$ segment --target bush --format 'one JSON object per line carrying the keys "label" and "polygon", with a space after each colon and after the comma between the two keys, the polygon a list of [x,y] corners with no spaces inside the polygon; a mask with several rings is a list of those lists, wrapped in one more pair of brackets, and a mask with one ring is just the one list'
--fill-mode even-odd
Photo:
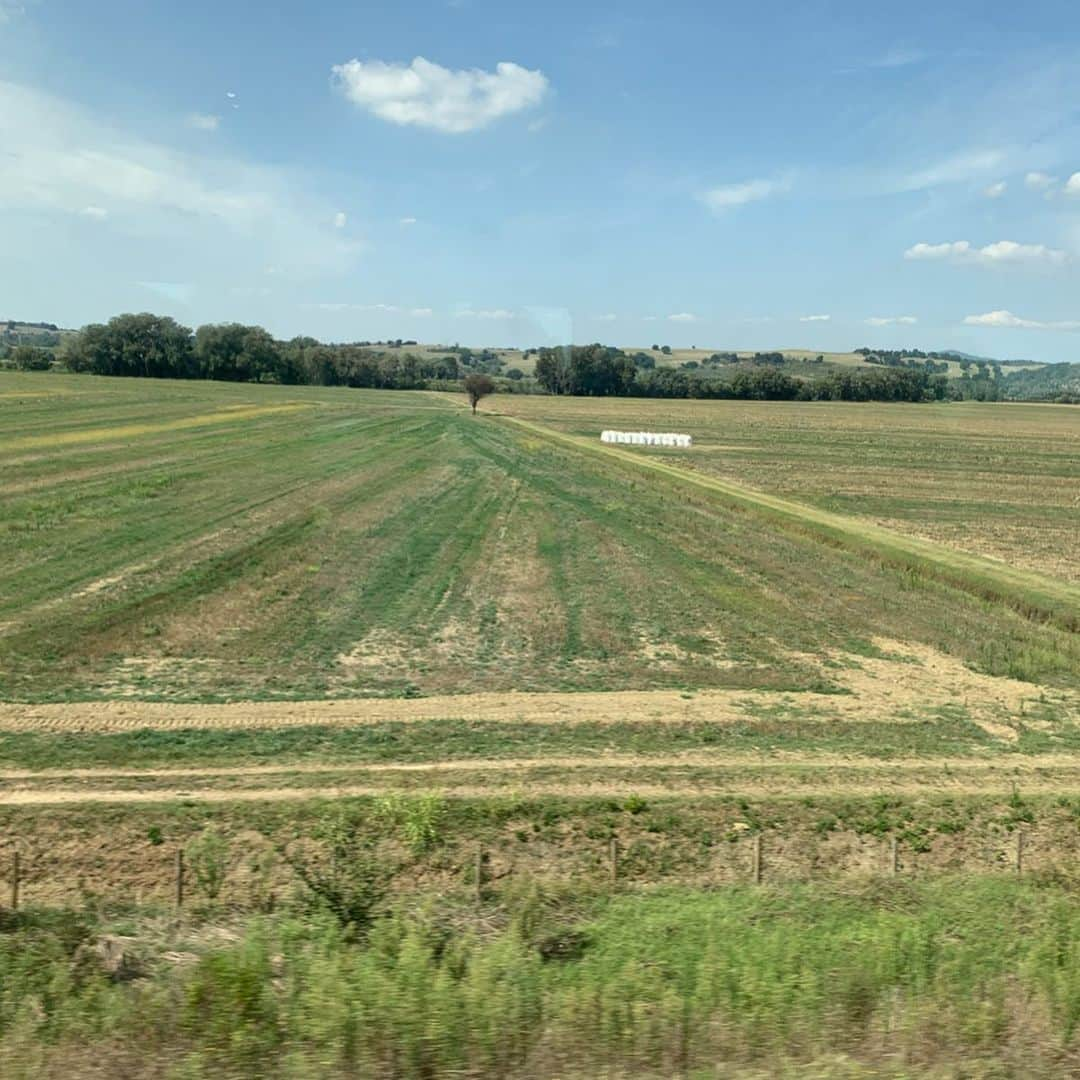
{"label": "bush", "polygon": [[21,345],[12,350],[11,360],[16,369],[24,371],[40,371],[49,369],[54,358],[52,352],[26,345]]}

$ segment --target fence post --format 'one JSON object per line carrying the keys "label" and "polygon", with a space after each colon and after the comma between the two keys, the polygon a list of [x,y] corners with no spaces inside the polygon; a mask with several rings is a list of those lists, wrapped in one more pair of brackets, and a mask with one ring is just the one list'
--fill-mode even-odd
{"label": "fence post", "polygon": [[178,848],[176,852],[175,869],[175,905],[177,909],[182,908],[184,897],[184,861],[183,848]]}
{"label": "fence post", "polygon": [[899,839],[895,836],[890,839],[890,867],[892,875],[897,875],[900,869],[899,850]]}
{"label": "fence post", "polygon": [[616,836],[611,836],[609,843],[609,865],[611,884],[617,883],[618,877],[618,841]]}
{"label": "fence post", "polygon": [[1024,843],[1024,835],[1022,831],[1018,829],[1016,833],[1015,866],[1015,872],[1020,875],[1023,871]]}
{"label": "fence post", "polygon": [[20,862],[20,854],[18,849],[14,849],[12,854],[11,867],[10,897],[11,901],[10,907],[13,912],[18,910],[21,869]]}
{"label": "fence post", "polygon": [[760,833],[756,833],[753,838],[752,857],[752,873],[754,884],[761,884],[762,880],[762,837]]}
{"label": "fence post", "polygon": [[484,872],[484,852],[482,846],[478,845],[475,858],[475,897],[478,904],[482,901]]}

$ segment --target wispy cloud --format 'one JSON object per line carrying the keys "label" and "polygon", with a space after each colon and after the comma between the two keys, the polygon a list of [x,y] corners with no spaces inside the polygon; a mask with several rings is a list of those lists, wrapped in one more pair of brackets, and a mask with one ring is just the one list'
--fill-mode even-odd
{"label": "wispy cloud", "polygon": [[1057,178],[1040,171],[1030,171],[1026,173],[1024,180],[1025,185],[1029,190],[1040,191],[1045,191],[1054,186],[1057,182]]}
{"label": "wispy cloud", "polygon": [[699,317],[693,313],[687,312],[680,312],[667,315],[667,321],[675,323],[695,323],[699,321]]}
{"label": "wispy cloud", "polygon": [[483,128],[500,118],[538,105],[548,93],[549,83],[544,73],[507,62],[497,64],[494,73],[478,69],[452,70],[417,56],[410,64],[352,60],[332,68],[335,85],[350,102],[382,119],[395,124],[416,126],[453,134],[459,134]]}
{"label": "wispy cloud", "polygon": [[410,307],[406,305],[390,304],[382,302],[365,304],[348,302],[318,302],[301,305],[304,307],[327,312],[336,313],[348,311],[397,315],[404,315],[423,318],[429,317],[435,313],[431,307]]}
{"label": "wispy cloud", "polygon": [[894,47],[885,53],[868,61],[865,66],[871,68],[889,69],[908,66],[920,63],[928,58],[928,53],[921,49],[902,47]]}
{"label": "wispy cloud", "polygon": [[1066,251],[1051,248],[1041,244],[1025,244],[1004,240],[989,244],[981,248],[975,248],[966,240],[933,244],[921,242],[904,251],[904,259],[911,261],[950,261],[956,263],[989,267],[1004,266],[1061,265],[1069,260]]}
{"label": "wispy cloud", "polygon": [[594,321],[603,322],[611,322],[616,321],[617,317],[615,313],[605,313],[594,316]]}
{"label": "wispy cloud", "polygon": [[18,0],[0,0],[0,26],[12,21],[17,16],[22,15],[26,13],[26,6]]}
{"label": "wispy cloud", "polygon": [[220,125],[220,117],[209,114],[191,113],[186,118],[186,122],[187,126],[196,130],[206,131],[210,132],[217,131]]}
{"label": "wispy cloud", "polygon": [[812,315],[801,316],[799,319],[800,322],[825,322],[831,320],[831,314],[810,314]]}
{"label": "wispy cloud", "polygon": [[955,183],[964,183],[986,177],[988,173],[999,172],[1007,157],[1004,151],[996,149],[985,149],[964,152],[947,157],[902,176],[894,186],[895,190],[903,192],[919,191]]}
{"label": "wispy cloud", "polygon": [[403,226],[409,226],[413,225],[417,223],[417,217],[406,216],[399,219],[399,224]]}
{"label": "wispy cloud", "polygon": [[179,247],[201,245],[224,229],[234,234],[226,262],[234,267],[241,258],[262,266],[270,263],[296,270],[342,269],[351,263],[357,247],[329,234],[330,208],[305,199],[293,174],[219,154],[184,151],[119,130],[83,107],[21,85],[0,81],[0,143],[4,148],[4,166],[0,171],[0,209],[80,214],[109,223],[133,236],[170,235]]}
{"label": "wispy cloud", "polygon": [[342,211],[337,211],[333,218],[333,224],[336,229],[344,229],[348,221],[346,213]]}
{"label": "wispy cloud", "polygon": [[791,184],[787,181],[761,178],[733,184],[717,186],[702,192],[699,196],[700,201],[714,213],[719,214],[755,201],[766,199],[778,193],[788,190]]}
{"label": "wispy cloud", "polygon": [[897,316],[881,317],[882,316],[868,317],[864,321],[867,326],[880,327],[899,324],[904,325],[912,325],[917,323],[917,317],[906,315]]}
{"label": "wispy cloud", "polygon": [[1006,181],[998,181],[986,187],[983,193],[987,198],[996,199],[1002,196],[1005,192],[1008,186]]}
{"label": "wispy cloud", "polygon": [[1065,194],[1071,196],[1080,196],[1080,171],[1072,173],[1065,185],[1064,190]]}
{"label": "wispy cloud", "polygon": [[504,309],[481,309],[477,310],[468,308],[455,312],[455,316],[459,318],[473,318],[488,321],[500,321],[513,319],[517,317],[514,312]]}
{"label": "wispy cloud", "polygon": [[1080,321],[1067,320],[1047,322],[1022,318],[1007,310],[1001,309],[982,314],[966,316],[963,321],[965,325],[985,327],[1014,328],[1065,331],[1075,331],[1080,330]]}

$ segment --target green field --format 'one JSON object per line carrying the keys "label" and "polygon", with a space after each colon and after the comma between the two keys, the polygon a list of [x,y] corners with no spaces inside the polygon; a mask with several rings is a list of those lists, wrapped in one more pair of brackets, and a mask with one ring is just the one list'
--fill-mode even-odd
{"label": "green field", "polygon": [[[453,395],[0,373],[0,892],[0,1076],[275,1077],[791,1077],[968,1080],[1075,1075],[1080,1059],[1074,867],[1080,852],[1080,426],[1067,408],[487,398],[475,419]],[[602,447],[602,428],[689,431],[691,451]],[[176,853],[184,854],[183,905],[176,909]],[[19,852],[19,911],[6,904]]]}
{"label": "green field", "polygon": [[[878,654],[883,640],[924,644],[991,674],[1075,687],[1080,657],[1075,634],[974,594],[957,581],[824,542],[799,520],[781,522],[754,508],[561,443],[546,431],[524,431],[491,415],[473,419],[453,400],[432,395],[7,375],[0,393],[3,508],[0,514],[0,694],[10,700],[140,697],[184,699],[310,698],[516,690],[544,691],[690,687],[837,690],[832,667],[846,658]],[[806,439],[791,448],[791,410],[779,406],[772,449],[730,455],[757,464],[745,479],[762,480],[762,456],[806,462]],[[722,475],[715,440],[731,408],[697,406],[715,425],[681,468]],[[644,421],[644,405],[611,403],[573,408],[570,427],[586,432],[594,422]],[[1026,583],[1069,623],[1078,593],[1048,575]],[[497,404],[558,424],[566,407],[543,399],[506,398]],[[690,411],[653,404],[655,426],[680,426]],[[964,571],[1004,579],[1013,569],[986,562]],[[1060,472],[1077,467],[1065,450],[1045,450]],[[907,410],[949,428],[951,411]],[[896,455],[892,487],[902,486],[910,462]],[[1077,512],[1064,507],[1049,527],[1067,529]],[[1011,485],[1030,499],[1030,477],[1015,476]],[[819,497],[806,502],[851,509],[850,503]],[[846,407],[820,409],[834,424]]]}

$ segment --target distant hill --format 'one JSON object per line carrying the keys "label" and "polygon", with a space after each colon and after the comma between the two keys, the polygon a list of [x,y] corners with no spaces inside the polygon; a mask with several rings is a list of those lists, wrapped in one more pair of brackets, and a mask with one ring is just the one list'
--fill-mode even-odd
{"label": "distant hill", "polygon": [[42,347],[55,347],[60,345],[65,337],[75,334],[77,331],[60,327],[53,323],[25,321],[12,319],[0,319],[0,345],[12,346],[21,345],[30,345]]}
{"label": "distant hill", "polygon": [[1080,364],[1061,363],[1007,373],[1003,382],[1003,389],[1008,400],[1052,400],[1080,402]]}

